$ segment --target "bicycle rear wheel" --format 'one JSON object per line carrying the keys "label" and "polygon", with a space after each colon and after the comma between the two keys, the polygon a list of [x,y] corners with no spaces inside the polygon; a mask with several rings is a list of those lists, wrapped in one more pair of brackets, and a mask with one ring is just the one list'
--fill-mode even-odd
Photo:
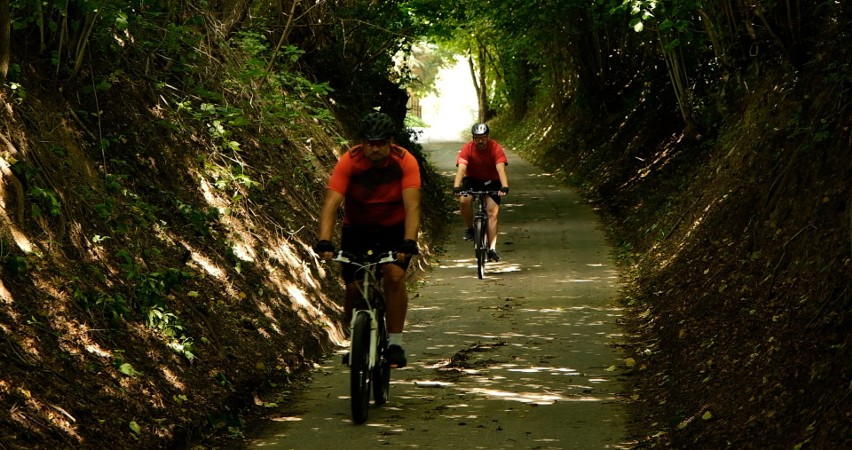
{"label": "bicycle rear wheel", "polygon": [[479,218],[474,219],[474,236],[475,250],[477,262],[477,274],[479,279],[482,279],[484,275],[484,269],[487,258],[487,248],[486,244],[487,236],[487,232],[484,219]]}
{"label": "bicycle rear wheel", "polygon": [[369,365],[370,339],[370,315],[365,311],[357,311],[351,338],[352,342],[350,356],[350,389],[352,418],[355,424],[361,424],[367,420],[370,396],[371,372]]}
{"label": "bicycle rear wheel", "polygon": [[378,363],[374,366],[372,375],[373,398],[376,405],[382,405],[387,402],[389,395],[390,374],[391,370],[390,366],[384,357],[387,347],[387,336],[385,323],[383,317],[379,322],[378,346],[380,347],[380,357]]}

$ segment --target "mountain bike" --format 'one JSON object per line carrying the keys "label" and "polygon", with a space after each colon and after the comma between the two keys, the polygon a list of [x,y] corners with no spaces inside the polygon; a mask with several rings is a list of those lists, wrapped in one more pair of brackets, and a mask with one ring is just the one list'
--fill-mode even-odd
{"label": "mountain bike", "polygon": [[354,308],[350,325],[350,349],[348,363],[350,370],[350,389],[352,418],[355,425],[367,421],[371,390],[375,405],[385,404],[388,400],[390,380],[390,365],[385,359],[388,343],[388,336],[386,324],[384,295],[381,282],[381,265],[395,261],[393,251],[374,255],[371,251],[364,255],[354,255],[340,251],[334,261],[356,265],[356,278],[361,298]]}
{"label": "mountain bike", "polygon": [[487,190],[488,191],[474,190],[465,190],[460,192],[460,195],[472,196],[476,199],[477,206],[474,212],[473,222],[474,234],[474,246],[477,265],[477,274],[479,279],[483,279],[485,268],[485,264],[488,260],[488,251],[489,247],[488,238],[488,216],[486,208],[486,200],[488,196],[495,195],[499,195],[499,191]]}

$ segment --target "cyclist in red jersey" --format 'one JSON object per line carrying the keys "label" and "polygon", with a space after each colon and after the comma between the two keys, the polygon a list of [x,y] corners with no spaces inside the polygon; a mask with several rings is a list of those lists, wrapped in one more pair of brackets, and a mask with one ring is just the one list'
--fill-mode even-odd
{"label": "cyclist in red jersey", "polygon": [[[341,156],[331,175],[319,222],[318,241],[314,248],[317,255],[326,260],[334,258],[335,248],[331,241],[339,208],[343,204],[344,214],[340,245],[344,251],[360,255],[368,250],[379,252],[395,251],[397,259],[394,263],[382,265],[382,269],[389,339],[387,358],[392,367],[405,367],[406,357],[402,345],[402,337],[408,302],[405,280],[405,274],[412,256],[419,253],[416,241],[420,226],[421,200],[420,168],[414,156],[405,149],[391,142],[398,128],[387,114],[375,112],[366,115],[362,123],[362,133],[365,139],[364,143],[354,146]],[[342,273],[346,288],[344,311],[348,322],[359,293],[355,280],[355,267],[344,263]]]}
{"label": "cyclist in red jersey", "polygon": [[[499,143],[489,137],[489,127],[484,123],[477,123],[471,129],[473,139],[464,145],[458,155],[456,163],[458,169],[453,186],[454,191],[457,195],[461,190],[488,190],[499,191],[499,195],[493,195],[486,199],[486,208],[488,215],[488,258],[493,261],[497,261],[501,259],[496,250],[499,208],[502,196],[508,195],[509,189],[506,168],[508,161],[503,149]],[[464,240],[472,240],[474,236],[473,224],[472,197],[468,196],[459,196],[460,206],[460,213],[467,228],[464,235]]]}

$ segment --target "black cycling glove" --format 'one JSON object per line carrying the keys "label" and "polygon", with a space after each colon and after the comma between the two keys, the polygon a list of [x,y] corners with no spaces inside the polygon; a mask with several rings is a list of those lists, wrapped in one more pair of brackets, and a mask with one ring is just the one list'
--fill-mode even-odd
{"label": "black cycling glove", "polygon": [[325,240],[320,240],[314,245],[313,249],[316,254],[319,254],[327,252],[335,253],[336,250],[332,242]]}
{"label": "black cycling glove", "polygon": [[402,253],[409,255],[415,255],[419,254],[419,250],[417,244],[414,240],[407,239],[402,242],[397,248],[397,252]]}
{"label": "black cycling glove", "polygon": [[503,187],[501,187],[500,190],[502,192],[505,194],[508,194],[509,192],[509,187],[507,186]]}

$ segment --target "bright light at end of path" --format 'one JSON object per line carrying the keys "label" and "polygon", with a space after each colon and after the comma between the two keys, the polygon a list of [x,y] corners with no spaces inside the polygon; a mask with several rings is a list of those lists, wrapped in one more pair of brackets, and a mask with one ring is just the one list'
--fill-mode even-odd
{"label": "bright light at end of path", "polygon": [[421,142],[444,141],[459,141],[466,137],[465,132],[476,120],[478,113],[475,91],[467,62],[457,56],[455,65],[442,69],[435,80],[437,93],[428,95],[420,100],[422,119],[427,126],[423,131]]}

